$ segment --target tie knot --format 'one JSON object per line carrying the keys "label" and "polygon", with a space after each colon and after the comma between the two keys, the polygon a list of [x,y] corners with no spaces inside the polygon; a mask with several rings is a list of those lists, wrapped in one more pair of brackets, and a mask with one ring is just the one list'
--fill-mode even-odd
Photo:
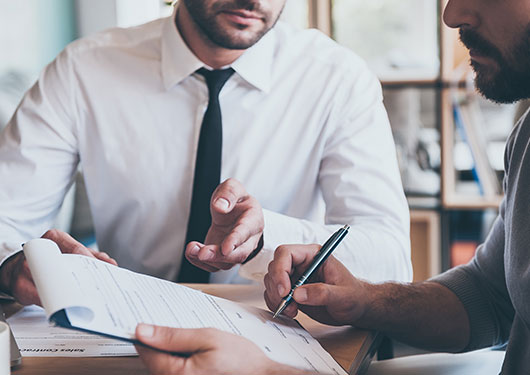
{"label": "tie knot", "polygon": [[235,71],[231,68],[224,69],[220,70],[208,70],[204,68],[200,68],[197,72],[204,77],[208,86],[210,95],[214,95],[217,96],[221,90],[224,85],[231,76]]}

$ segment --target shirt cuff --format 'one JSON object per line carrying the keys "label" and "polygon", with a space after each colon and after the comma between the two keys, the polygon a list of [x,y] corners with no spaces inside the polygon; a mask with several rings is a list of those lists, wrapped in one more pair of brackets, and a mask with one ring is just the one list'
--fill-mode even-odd
{"label": "shirt cuff", "polygon": [[241,265],[238,272],[241,277],[251,280],[255,281],[262,282],[265,275],[267,273],[268,265],[274,258],[274,251],[268,250],[264,248],[252,259],[246,263]]}
{"label": "shirt cuff", "polygon": [[467,313],[470,326],[470,338],[468,344],[461,352],[465,352],[491,346],[497,343],[498,333],[497,325],[494,317],[491,312],[493,308],[490,301],[481,290],[480,282],[474,277],[464,267],[466,266],[461,266],[446,272],[429,280],[436,282],[450,289],[459,299],[462,303]]}
{"label": "shirt cuff", "polygon": [[298,227],[297,229],[294,224],[293,219],[284,215],[264,209],[263,208],[264,222],[264,228],[263,235],[264,241],[263,246],[263,250],[274,251],[280,244],[278,240],[283,239],[281,244],[296,243],[300,242],[297,233],[301,232]]}
{"label": "shirt cuff", "polygon": [[[6,255],[3,255],[7,252],[3,251],[2,253],[3,257],[0,260],[0,270],[4,264],[22,251],[23,250],[19,248],[18,250],[12,251]],[[8,292],[4,290],[0,290],[0,299],[10,299],[14,298],[11,294],[7,293]],[[6,251],[8,250],[4,249],[2,249]]]}
{"label": "shirt cuff", "polygon": [[16,255],[23,250],[19,242],[18,245],[4,243],[0,245],[0,267],[2,267],[5,262],[12,257]]}
{"label": "shirt cuff", "polygon": [[271,211],[263,209],[264,219],[264,232],[263,230],[264,241],[263,250],[275,251],[278,246],[288,244],[297,244],[322,243],[334,232],[346,224],[330,224],[328,225],[315,223],[308,220],[291,217]]}
{"label": "shirt cuff", "polygon": [[264,220],[263,241],[263,246],[261,250],[257,255],[247,262],[241,265],[238,272],[241,277],[251,280],[261,282],[268,270],[268,264],[274,259],[274,252],[279,245],[285,244],[304,243],[304,238],[300,234],[303,230],[303,224],[301,228],[301,220],[289,217],[285,215],[276,213],[267,209],[263,209]]}

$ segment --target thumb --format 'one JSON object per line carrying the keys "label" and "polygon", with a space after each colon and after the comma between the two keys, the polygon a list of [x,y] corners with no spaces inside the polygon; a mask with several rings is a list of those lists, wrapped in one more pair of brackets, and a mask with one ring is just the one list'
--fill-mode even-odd
{"label": "thumb", "polygon": [[209,349],[210,343],[215,342],[210,336],[209,329],[183,329],[157,326],[140,323],[136,329],[136,338],[142,343],[158,350],[174,353],[186,353],[190,354],[199,351]]}
{"label": "thumb", "polygon": [[225,181],[219,185],[213,193],[211,199],[211,208],[212,215],[219,214],[226,214],[232,211],[236,204],[242,199],[246,198],[248,195],[245,189],[241,183],[233,178],[230,178]]}
{"label": "thumb", "polygon": [[336,302],[340,295],[335,289],[338,288],[337,286],[323,283],[312,283],[314,284],[309,284],[296,288],[293,297],[298,304],[303,305],[314,306],[318,306],[331,305]]}
{"label": "thumb", "polygon": [[218,212],[222,214],[225,214],[229,212],[234,207],[235,203],[224,197],[216,197],[213,201],[212,205],[216,212]]}

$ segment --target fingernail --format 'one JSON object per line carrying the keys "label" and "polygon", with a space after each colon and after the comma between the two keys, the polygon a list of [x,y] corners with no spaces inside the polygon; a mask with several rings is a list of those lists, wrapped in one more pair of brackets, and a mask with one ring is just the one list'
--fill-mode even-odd
{"label": "fingernail", "polygon": [[295,300],[298,302],[305,302],[307,299],[307,291],[304,289],[297,289],[295,292]]}
{"label": "fingernail", "polygon": [[284,289],[283,285],[279,284],[281,285],[278,285],[277,290],[278,288],[278,292],[281,297],[283,297],[285,292],[285,287]]}
{"label": "fingernail", "polygon": [[217,207],[218,208],[222,210],[226,210],[228,209],[230,204],[229,201],[223,198],[218,198],[215,203]]}
{"label": "fingernail", "polygon": [[197,245],[195,245],[190,251],[190,255],[196,256],[198,253],[200,249],[201,248]]}
{"label": "fingernail", "polygon": [[154,332],[154,328],[152,325],[144,324],[139,324],[137,328],[137,331],[141,337],[149,338],[153,336]]}

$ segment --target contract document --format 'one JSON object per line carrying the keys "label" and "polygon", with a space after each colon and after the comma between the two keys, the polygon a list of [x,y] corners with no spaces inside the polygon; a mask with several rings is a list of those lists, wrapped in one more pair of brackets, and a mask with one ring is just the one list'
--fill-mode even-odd
{"label": "contract document", "polygon": [[21,353],[22,357],[92,357],[125,356],[136,356],[137,353],[132,343],[77,331],[60,327],[50,324],[43,309],[35,305],[25,307],[7,319]]}
{"label": "contract document", "polygon": [[85,256],[70,254],[62,254],[54,242],[44,239],[36,239],[24,244],[24,252],[42,303],[49,320],[61,326],[135,342],[135,327],[140,322],[178,328],[196,328],[211,327],[245,337],[255,343],[272,359],[281,363],[323,374],[348,374],[318,342],[294,320],[283,317],[272,320],[272,313],[261,309],[220,298],[171,282],[140,274]]}

